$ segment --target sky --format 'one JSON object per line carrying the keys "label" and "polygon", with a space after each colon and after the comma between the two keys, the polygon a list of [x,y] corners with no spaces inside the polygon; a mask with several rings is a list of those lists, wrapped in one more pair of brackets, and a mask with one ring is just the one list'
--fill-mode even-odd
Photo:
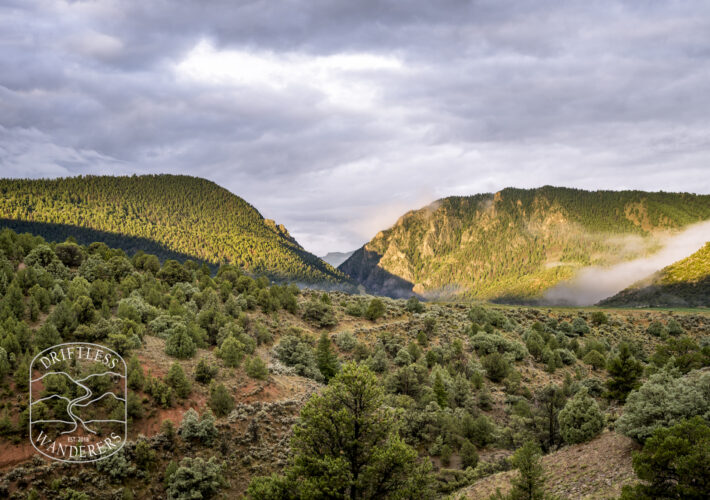
{"label": "sky", "polygon": [[4,0],[0,4],[0,176],[36,178],[96,174],[180,173],[209,178],[252,203],[265,216],[284,224],[305,248],[317,254],[356,249],[407,211],[445,196],[494,192],[507,186],[535,187],[547,184],[593,189],[636,189],[710,193],[710,1],[554,1],[539,0],[433,1],[308,0],[266,1],[116,0],[88,1]]}

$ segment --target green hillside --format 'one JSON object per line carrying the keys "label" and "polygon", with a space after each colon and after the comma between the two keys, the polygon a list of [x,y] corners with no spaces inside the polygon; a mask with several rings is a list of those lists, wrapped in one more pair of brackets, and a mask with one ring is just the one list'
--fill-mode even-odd
{"label": "green hillside", "polygon": [[[684,464],[676,491],[661,498],[707,498],[708,484],[700,484],[692,496],[684,487],[707,475],[707,461],[698,460],[710,445],[710,342],[710,313],[701,311],[657,311],[519,307],[405,300],[309,290],[251,278],[228,264],[212,275],[202,266],[138,254],[129,260],[122,250],[100,244],[46,243],[42,238],[3,229],[0,238],[0,499],[194,499],[297,500],[330,498],[399,499],[487,498],[496,489],[514,490],[517,456],[532,447],[548,478],[539,478],[535,486],[556,498],[618,498],[622,488],[640,482],[634,471],[656,466],[666,473],[665,463],[643,457],[632,460],[633,450],[653,451],[655,436],[677,425],[675,433],[704,432],[690,444],[671,439],[667,462]],[[65,376],[107,373],[104,364],[57,357],[47,378],[35,355],[69,342],[90,343],[119,353],[127,363],[127,395],[70,412],[65,401],[78,401],[84,393]],[[86,448],[106,441],[103,424],[127,418],[127,443],[113,454],[87,465],[54,463],[53,459],[81,453],[48,444],[80,442]],[[112,372],[85,384],[102,394],[112,388]],[[69,420],[97,433],[72,433]],[[348,473],[358,466],[361,482]],[[689,429],[687,419],[701,419]],[[50,440],[39,442],[39,431]]]}
{"label": "green hillside", "polygon": [[615,306],[643,306],[664,307],[673,306],[710,307],[710,241],[705,246],[690,256],[669,266],[600,303],[604,305]]}
{"label": "green hillside", "polygon": [[163,258],[192,258],[215,264],[228,262],[254,273],[263,273],[277,279],[301,280],[308,282],[345,282],[344,276],[328,264],[303,249],[289,234],[285,227],[263,217],[256,209],[244,200],[212,182],[195,177],[166,175],[147,175],[126,177],[92,176],[45,180],[0,179],[0,225],[23,231],[30,231],[55,241],[60,241],[71,235],[83,243],[99,240],[133,253],[139,249],[156,254]]}
{"label": "green hillside", "polygon": [[646,254],[658,248],[657,232],[673,230],[710,218],[710,197],[683,193],[651,193],[639,191],[590,191],[546,186],[530,190],[508,188],[494,194],[445,198],[419,210],[406,213],[393,227],[381,232],[338,268],[373,292],[399,296],[415,293],[430,297],[453,296],[507,300],[524,300],[540,296],[545,290],[561,281],[573,277],[578,269],[591,265],[609,265]]}

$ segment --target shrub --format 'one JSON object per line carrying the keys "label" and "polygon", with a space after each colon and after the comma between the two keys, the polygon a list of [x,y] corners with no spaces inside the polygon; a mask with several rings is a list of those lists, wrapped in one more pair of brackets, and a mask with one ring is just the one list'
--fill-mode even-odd
{"label": "shrub", "polygon": [[80,265],[84,257],[81,247],[75,243],[69,242],[56,244],[54,251],[56,255],[65,266],[72,267],[76,267]]}
{"label": "shrub", "polygon": [[192,280],[191,273],[183,267],[180,263],[175,260],[170,259],[165,261],[161,269],[157,272],[156,277],[165,281],[171,286],[181,282],[188,282]]}
{"label": "shrub", "polygon": [[136,356],[131,356],[128,363],[127,370],[127,381],[128,385],[131,389],[138,390],[142,390],[145,382],[145,378],[142,366],[140,362]]}
{"label": "shrub", "polygon": [[157,403],[166,408],[172,406],[173,402],[173,389],[163,382],[158,378],[149,377],[146,383],[145,391],[153,397]]}
{"label": "shrub", "polygon": [[589,327],[584,319],[580,317],[576,317],[573,321],[571,327],[572,325],[572,332],[578,335],[584,335],[590,332]]}
{"label": "shrub", "polygon": [[500,382],[507,376],[510,370],[510,365],[503,355],[499,353],[493,353],[483,358],[482,363],[483,366],[489,379],[495,382]]}
{"label": "shrub", "polygon": [[245,363],[245,369],[248,376],[256,379],[265,380],[268,378],[269,372],[265,362],[258,356],[254,356],[247,359]]}
{"label": "shrub", "polygon": [[471,345],[476,352],[480,356],[497,352],[502,354],[508,352],[512,353],[515,359],[519,361],[525,358],[528,354],[528,350],[525,346],[518,342],[509,341],[500,335],[495,333],[490,333],[480,332],[471,337]]}
{"label": "shrub", "polygon": [[567,443],[574,444],[584,442],[590,440],[601,432],[604,426],[604,416],[595,400],[588,394],[586,389],[583,388],[568,401],[558,415],[561,436]]}
{"label": "shrub", "polygon": [[299,375],[321,381],[323,376],[318,368],[314,352],[308,342],[301,338],[293,335],[288,335],[283,337],[280,343],[276,346],[275,351],[278,359],[288,366],[294,367]]}
{"label": "shrub", "polygon": [[662,337],[666,333],[664,325],[658,320],[653,320],[649,325],[646,330],[647,334],[657,337]]}
{"label": "shrub", "polygon": [[616,427],[618,431],[640,442],[644,442],[657,429],[663,427],[670,427],[685,419],[701,416],[710,423],[710,373],[692,372],[684,377],[676,377],[677,372],[669,372],[664,370],[653,375],[637,390],[630,394],[625,405],[623,415],[616,421]]}
{"label": "shrub", "polygon": [[336,335],[335,342],[338,347],[341,351],[348,352],[352,351],[355,347],[357,343],[357,339],[348,331],[343,331]]}
{"label": "shrub", "polygon": [[212,443],[217,436],[217,430],[215,426],[215,420],[213,415],[209,410],[200,417],[194,409],[190,408],[184,415],[180,427],[180,433],[183,439],[190,440],[196,440],[208,446]]}
{"label": "shrub", "polygon": [[608,318],[606,314],[602,311],[594,311],[591,316],[591,322],[596,326],[597,326],[608,323]]}
{"label": "shrub", "polygon": [[137,442],[134,450],[135,462],[142,470],[150,470],[155,466],[157,458],[156,452],[151,447],[149,443],[146,440],[142,439]]}
{"label": "shrub", "polygon": [[31,267],[38,265],[43,267],[49,264],[57,258],[54,252],[48,244],[40,244],[29,252],[23,260],[27,267]]}
{"label": "shrub", "polygon": [[322,301],[312,300],[305,304],[303,315],[304,319],[313,323],[320,327],[325,328],[333,326],[337,324],[337,320],[335,316],[331,305]]}
{"label": "shrub", "polygon": [[676,336],[681,335],[686,332],[685,331],[681,326],[675,319],[670,319],[672,320],[669,320],[666,326],[669,335]]}
{"label": "shrub", "polygon": [[583,358],[583,362],[592,366],[593,370],[598,370],[604,368],[606,364],[606,359],[603,354],[596,350],[592,350],[587,353]]}
{"label": "shrub", "polygon": [[223,474],[224,464],[220,464],[214,456],[207,461],[200,457],[194,458],[186,457],[181,460],[179,467],[167,478],[167,487],[166,492],[169,499],[174,500],[182,500],[212,498],[223,487],[227,485]]}
{"label": "shrub", "polygon": [[126,458],[124,449],[121,449],[112,455],[102,460],[96,462],[96,469],[103,474],[107,475],[114,481],[124,479],[135,474],[136,468],[130,465]]}
{"label": "shrub", "polygon": [[368,365],[371,370],[377,373],[383,373],[387,368],[388,361],[386,352],[384,348],[380,346],[375,351],[368,361]]}
{"label": "shrub", "polygon": [[424,307],[418,299],[418,298],[413,296],[408,299],[406,305],[406,310],[411,313],[420,313],[424,311]]}
{"label": "shrub", "polygon": [[561,349],[555,349],[555,354],[558,355],[564,365],[571,365],[575,363],[576,359],[575,355],[571,351],[567,349],[559,348]]}
{"label": "shrub", "polygon": [[35,338],[34,343],[38,349],[43,350],[45,349],[61,343],[62,339],[56,327],[50,322],[45,322],[35,334]]}
{"label": "shrub", "polygon": [[365,312],[365,316],[368,320],[373,321],[383,316],[385,311],[385,306],[382,300],[378,298],[373,298],[369,303],[367,308]]}

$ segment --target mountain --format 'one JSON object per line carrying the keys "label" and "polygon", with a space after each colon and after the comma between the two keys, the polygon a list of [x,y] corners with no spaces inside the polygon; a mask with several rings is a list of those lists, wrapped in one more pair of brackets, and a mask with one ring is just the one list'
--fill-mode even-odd
{"label": "mountain", "polygon": [[250,272],[266,274],[276,279],[298,280],[310,283],[321,282],[342,283],[348,280],[333,267],[303,249],[283,226],[265,218],[249,203],[214,183],[200,178],[170,175],[148,175],[126,177],[90,176],[44,180],[0,179],[0,225],[41,235],[50,240],[61,241],[71,234],[82,244],[98,240],[133,253],[139,249],[156,254],[162,258],[196,259],[215,264],[227,262],[236,264]]}
{"label": "mountain", "polygon": [[611,297],[600,302],[600,305],[616,307],[620,306],[683,307],[710,307],[710,241],[705,246],[690,256],[662,269],[658,272]]}
{"label": "mountain", "polygon": [[329,264],[334,267],[337,267],[350,257],[354,252],[353,250],[349,252],[330,252],[324,256],[321,257],[321,259]]}
{"label": "mountain", "polygon": [[368,291],[397,297],[415,294],[430,298],[458,297],[510,301],[525,301],[539,297],[551,286],[573,277],[579,269],[592,265],[606,266],[652,253],[660,247],[658,235],[710,218],[710,196],[679,193],[628,191],[593,191],[546,186],[535,189],[508,188],[494,194],[444,198],[422,209],[411,211],[401,217],[393,227],[379,233],[338,268],[364,286]]}

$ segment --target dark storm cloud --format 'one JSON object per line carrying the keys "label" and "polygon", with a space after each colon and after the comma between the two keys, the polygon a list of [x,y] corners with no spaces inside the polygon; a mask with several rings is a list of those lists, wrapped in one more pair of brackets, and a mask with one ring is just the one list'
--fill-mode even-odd
{"label": "dark storm cloud", "polygon": [[531,187],[549,183],[589,188],[710,191],[710,101],[706,98],[710,89],[710,5],[702,2],[586,1],[357,1],[74,1],[5,1],[0,8],[0,169],[3,176],[32,177],[95,173],[172,172],[208,177],[250,201],[266,216],[282,221],[309,250],[351,250],[409,210],[446,195],[493,191],[509,185]]}

